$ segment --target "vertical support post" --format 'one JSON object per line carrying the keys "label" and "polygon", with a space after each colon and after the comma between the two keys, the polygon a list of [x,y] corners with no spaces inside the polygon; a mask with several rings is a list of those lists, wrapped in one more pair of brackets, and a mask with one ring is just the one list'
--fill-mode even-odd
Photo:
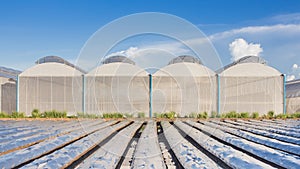
{"label": "vertical support post", "polygon": [[51,109],[49,110],[54,110],[53,105],[53,76],[51,76],[50,85],[51,97],[50,95],[51,100],[50,101],[50,105]]}
{"label": "vertical support post", "polygon": [[219,74],[215,75],[217,76],[217,113],[219,117],[220,115],[220,103],[221,105],[220,100],[220,78]]}
{"label": "vertical support post", "polygon": [[149,117],[152,118],[152,76],[153,75],[149,74]]}
{"label": "vertical support post", "polygon": [[17,75],[16,88],[16,112],[19,112],[19,75]]}
{"label": "vertical support post", "polygon": [[85,113],[85,92],[86,94],[85,89],[86,84],[85,80],[85,77],[86,76],[82,75],[82,113]]}
{"label": "vertical support post", "polygon": [[283,78],[283,114],[286,114],[286,75],[284,74],[282,74]]}

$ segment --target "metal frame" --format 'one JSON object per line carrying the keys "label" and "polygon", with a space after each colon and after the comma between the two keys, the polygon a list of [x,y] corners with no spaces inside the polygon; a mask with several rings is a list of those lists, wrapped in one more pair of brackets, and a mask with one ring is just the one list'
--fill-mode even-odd
{"label": "metal frame", "polygon": [[153,75],[149,74],[149,117],[152,118],[152,76]]}
{"label": "metal frame", "polygon": [[82,75],[82,113],[85,113],[85,93],[86,93],[85,89],[86,83],[85,77],[86,76]]}
{"label": "metal frame", "polygon": [[286,75],[284,74],[282,74],[283,78],[283,114],[286,114]]}
{"label": "metal frame", "polygon": [[16,88],[16,111],[19,112],[19,75],[17,75]]}
{"label": "metal frame", "polygon": [[221,105],[220,100],[220,78],[219,74],[216,74],[217,78],[217,114],[219,117],[221,112],[220,111],[220,103]]}

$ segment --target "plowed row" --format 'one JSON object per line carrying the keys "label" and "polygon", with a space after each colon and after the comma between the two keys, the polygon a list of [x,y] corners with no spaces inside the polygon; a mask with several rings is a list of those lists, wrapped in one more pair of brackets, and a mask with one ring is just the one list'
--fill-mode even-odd
{"label": "plowed row", "polygon": [[123,168],[256,168],[300,168],[300,120],[223,120],[213,119],[204,121],[184,120],[166,121],[144,120],[101,120],[41,121],[37,120],[29,121],[22,121],[4,120],[0,121],[0,168]]}

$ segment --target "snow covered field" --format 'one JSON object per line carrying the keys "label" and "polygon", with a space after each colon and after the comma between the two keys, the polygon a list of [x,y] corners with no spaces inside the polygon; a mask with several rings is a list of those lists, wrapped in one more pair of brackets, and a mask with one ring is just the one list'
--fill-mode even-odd
{"label": "snow covered field", "polygon": [[211,119],[204,121],[197,121],[185,119],[172,121],[138,120],[134,121],[126,120],[88,120],[79,120],[60,121],[46,120],[42,121],[38,120],[29,121],[25,120],[0,120],[0,168],[123,168],[227,168],[300,168],[300,120],[227,120]]}

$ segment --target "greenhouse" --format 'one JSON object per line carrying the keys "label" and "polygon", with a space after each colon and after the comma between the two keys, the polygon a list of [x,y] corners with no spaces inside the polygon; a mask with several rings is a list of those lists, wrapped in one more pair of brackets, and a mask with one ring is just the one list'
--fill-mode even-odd
{"label": "greenhouse", "polygon": [[45,62],[36,61],[37,64],[21,73],[18,78],[18,85],[17,89],[18,93],[17,98],[17,107],[18,111],[27,113],[25,114],[29,116],[34,109],[39,109],[41,112],[54,110],[59,111],[66,111],[69,115],[73,115],[82,110],[82,90],[83,72],[75,68],[77,67],[68,64],[64,64],[68,62],[58,62],[57,59],[64,60],[58,57],[49,56],[41,59]]}
{"label": "greenhouse", "polygon": [[54,110],[67,112],[69,116],[82,112],[101,115],[105,113],[121,113],[136,117],[140,115],[152,117],[157,113],[174,112],[181,117],[187,117],[191,115],[206,112],[210,116],[212,112],[225,113],[233,111],[265,114],[272,110],[276,114],[285,113],[287,109],[288,114],[299,110],[299,81],[289,82],[287,86],[287,108],[285,105],[285,76],[275,69],[267,65],[263,58],[252,56],[245,57],[217,71],[217,74],[204,65],[199,59],[187,55],[177,57],[170,61],[168,65],[160,69],[152,75],[148,73],[143,69],[135,65],[135,62],[124,56],[114,56],[106,58],[101,64],[86,74],[79,68],[59,57],[49,56],[39,59],[34,66],[19,74],[18,78],[11,78],[1,77],[1,110],[9,112],[16,110],[30,115],[34,109],[38,109],[42,112]]}
{"label": "greenhouse", "polygon": [[218,94],[219,100],[219,112],[228,112],[232,111],[241,112],[257,112],[261,114],[265,114],[270,111],[274,111],[276,115],[284,112],[284,90],[285,80],[284,76],[280,72],[273,68],[267,65],[265,61],[258,57],[253,56],[249,56],[241,59],[227,66],[221,71],[219,71],[218,79],[219,85],[219,90]]}
{"label": "greenhouse", "polygon": [[148,74],[145,70],[140,68],[131,60],[123,56],[113,56],[104,60],[101,65],[97,67],[85,75],[85,91],[84,89],[85,97],[85,106],[84,111],[88,113],[97,114],[110,113],[117,112],[131,115],[137,117],[139,113],[143,113],[146,116],[148,116],[149,108],[149,78]]}
{"label": "greenhouse", "polygon": [[20,72],[15,70],[3,67],[0,67],[0,83],[1,87],[0,92],[0,108],[1,112],[12,113],[10,112],[16,111],[16,82],[17,76]]}
{"label": "greenhouse", "polygon": [[287,82],[286,89],[286,95],[287,113],[291,113],[300,112],[300,79],[296,80],[295,80]]}
{"label": "greenhouse", "polygon": [[170,61],[170,63],[166,66],[157,71],[153,76],[152,102],[153,113],[161,113],[173,111],[177,113],[181,117],[189,116],[192,113],[200,113],[205,112],[209,113],[216,111],[216,76],[214,72],[202,64],[201,61],[191,56],[180,56]]}

